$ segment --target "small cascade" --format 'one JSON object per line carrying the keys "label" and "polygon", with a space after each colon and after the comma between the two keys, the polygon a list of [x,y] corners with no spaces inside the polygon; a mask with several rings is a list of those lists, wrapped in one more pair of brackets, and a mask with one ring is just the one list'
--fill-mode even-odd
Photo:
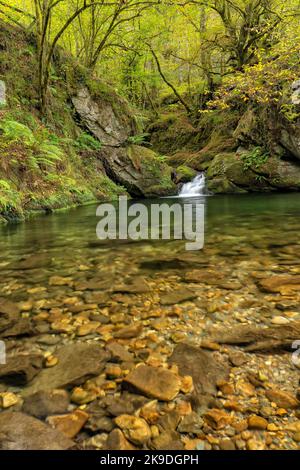
{"label": "small cascade", "polygon": [[196,176],[191,182],[184,184],[179,194],[179,197],[191,197],[207,195],[206,188],[206,179],[204,173],[201,173]]}

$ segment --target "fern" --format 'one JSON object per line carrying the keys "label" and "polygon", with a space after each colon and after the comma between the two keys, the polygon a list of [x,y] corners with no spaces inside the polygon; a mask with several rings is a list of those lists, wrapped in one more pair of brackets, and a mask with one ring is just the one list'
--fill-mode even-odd
{"label": "fern", "polygon": [[62,150],[56,145],[48,141],[46,141],[39,145],[39,154],[35,156],[35,158],[38,163],[39,164],[53,166],[58,162],[62,161],[64,154]]}
{"label": "fern", "polygon": [[13,120],[3,120],[0,124],[0,129],[2,129],[4,136],[10,140],[15,141],[22,141],[28,145],[33,145],[35,142],[35,138],[33,133],[30,128],[25,125]]}
{"label": "fern", "polygon": [[101,149],[102,145],[102,142],[96,139],[90,135],[86,133],[82,133],[77,139],[75,142],[75,147],[76,147],[81,150],[93,150],[97,151]]}
{"label": "fern", "polygon": [[150,134],[146,133],[145,133],[137,135],[128,137],[127,141],[126,142],[130,144],[139,145],[145,144],[146,142],[149,146],[149,143],[146,139],[148,138]]}

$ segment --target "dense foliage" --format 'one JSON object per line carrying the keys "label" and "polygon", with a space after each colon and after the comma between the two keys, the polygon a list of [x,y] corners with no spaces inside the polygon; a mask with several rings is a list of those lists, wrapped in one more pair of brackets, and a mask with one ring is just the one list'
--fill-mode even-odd
{"label": "dense foliage", "polygon": [[299,28],[300,4],[298,0],[287,2],[274,0],[72,0],[10,0],[0,2],[0,14],[6,21],[24,26],[37,37],[38,73],[40,92],[40,105],[42,112],[46,112],[47,98],[51,81],[51,60],[59,44],[76,56],[81,64],[89,68],[92,74],[103,77],[139,108],[157,112],[161,102],[174,99],[182,104],[189,113],[206,108],[206,104],[220,83],[227,85],[220,96],[224,107],[227,103],[226,95],[234,88],[234,93],[246,101],[254,99],[264,103],[271,99],[280,99],[281,85],[285,80],[296,77],[299,69]]}

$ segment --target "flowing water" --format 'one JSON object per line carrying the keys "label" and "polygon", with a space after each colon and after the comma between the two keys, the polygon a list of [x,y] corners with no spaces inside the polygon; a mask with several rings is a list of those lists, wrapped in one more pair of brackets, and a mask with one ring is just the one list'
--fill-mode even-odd
{"label": "flowing water", "polygon": [[207,193],[206,188],[206,179],[204,173],[200,173],[190,182],[184,184],[179,194],[179,197],[195,197],[208,194]]}

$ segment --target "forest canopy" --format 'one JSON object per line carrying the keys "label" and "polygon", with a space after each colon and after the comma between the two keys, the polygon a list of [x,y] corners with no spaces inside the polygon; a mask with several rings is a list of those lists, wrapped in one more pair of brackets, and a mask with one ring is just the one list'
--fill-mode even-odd
{"label": "forest canopy", "polygon": [[233,88],[245,101],[257,97],[264,102],[277,97],[273,85],[278,74],[280,80],[297,77],[299,65],[299,35],[300,1],[296,0],[286,2],[274,0],[78,0],[0,0],[0,17],[7,22],[26,29],[35,35],[37,41],[38,69],[37,73],[40,93],[40,107],[44,114],[47,106],[47,95],[51,78],[51,64],[56,48],[60,46],[74,55],[83,66],[90,70],[91,75],[101,77],[127,98],[138,108],[156,110],[160,103],[175,98],[189,113],[205,109],[218,87],[224,83],[227,89],[219,95],[225,107],[227,102],[223,95]]}

